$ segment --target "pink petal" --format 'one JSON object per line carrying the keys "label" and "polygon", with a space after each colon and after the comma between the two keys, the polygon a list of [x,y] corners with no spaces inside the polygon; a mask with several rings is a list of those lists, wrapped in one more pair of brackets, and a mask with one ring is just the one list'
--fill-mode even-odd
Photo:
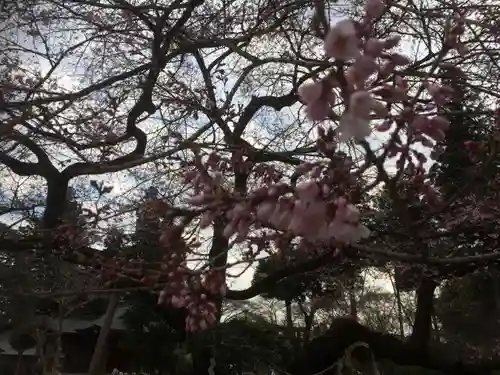
{"label": "pink petal", "polygon": [[388,62],[386,63],[380,67],[379,72],[379,76],[380,74],[381,78],[386,78],[390,76],[393,72],[395,67],[393,63],[392,62]]}
{"label": "pink petal", "polygon": [[201,205],[205,203],[206,203],[209,198],[204,194],[198,194],[200,195],[193,196],[187,199],[187,203],[189,204],[196,205]]}
{"label": "pink petal", "polygon": [[367,117],[371,113],[373,99],[370,93],[360,90],[353,93],[350,98],[350,102],[349,111],[357,116]]}
{"label": "pink petal", "polygon": [[370,38],[366,43],[364,47],[365,51],[365,53],[371,56],[376,57],[380,57],[385,47],[385,42],[375,38]]}
{"label": "pink petal", "polygon": [[294,211],[294,212],[291,219],[287,229],[288,230],[296,235],[303,235],[305,231],[305,224],[303,218],[303,216]]}
{"label": "pink petal", "polygon": [[413,120],[410,125],[411,128],[417,131],[424,131],[428,128],[430,124],[430,120],[426,117],[422,116],[416,116]]}
{"label": "pink petal", "polygon": [[424,86],[430,94],[431,96],[435,96],[439,94],[440,92],[440,87],[437,85],[426,81],[425,83],[424,81]]}
{"label": "pink petal", "polygon": [[375,129],[376,130],[382,132],[387,132],[385,131],[391,130],[390,129],[392,125],[392,120],[387,120],[381,123],[381,124],[376,126]]}
{"label": "pink petal", "polygon": [[344,220],[350,223],[357,223],[359,220],[360,213],[356,207],[350,204],[348,204],[346,208],[346,212],[344,216]]}
{"label": "pink petal", "polygon": [[347,60],[359,56],[359,51],[358,44],[359,40],[356,35],[356,30],[354,24],[351,20],[342,20],[333,27],[330,30],[325,39],[324,45],[325,51],[328,57],[335,58],[341,60]]}
{"label": "pink petal", "polygon": [[240,220],[238,224],[238,230],[237,228],[238,235],[237,242],[242,241],[247,238],[249,232],[250,224],[247,220]]}
{"label": "pink petal", "polygon": [[319,100],[323,90],[323,84],[321,83],[308,83],[310,84],[305,84],[300,87],[298,91],[300,98],[307,104],[312,103],[318,100]]}
{"label": "pink petal", "polygon": [[389,113],[387,107],[381,102],[377,100],[373,100],[372,103],[372,108],[376,115],[382,118],[383,118],[387,117]]}
{"label": "pink petal", "polygon": [[330,107],[327,102],[321,101],[323,100],[319,100],[310,104],[306,107],[306,112],[309,118],[313,121],[321,121],[325,120],[328,116],[330,112]]}
{"label": "pink petal", "polygon": [[450,124],[449,120],[444,117],[440,116],[435,116],[435,117],[431,119],[431,125],[436,127],[444,131],[448,129],[450,125]]}
{"label": "pink petal", "polygon": [[339,122],[339,126],[340,140],[343,141],[347,140],[353,137],[357,140],[361,140],[365,138],[371,134],[370,120],[366,118],[356,116],[349,111],[343,115]]}
{"label": "pink petal", "polygon": [[367,16],[368,17],[373,19],[377,18],[382,15],[382,14],[385,9],[385,2],[381,0],[367,0],[366,4],[365,5],[365,12]]}
{"label": "pink petal", "polygon": [[260,220],[265,222],[269,220],[274,211],[276,207],[277,206],[273,203],[269,202],[263,202],[258,206],[257,211],[257,218]]}
{"label": "pink petal", "polygon": [[367,55],[362,55],[357,58],[354,65],[360,72],[363,75],[367,77],[375,72],[377,68],[377,65],[374,57]]}
{"label": "pink petal", "polygon": [[316,198],[319,193],[320,193],[320,189],[317,183],[313,181],[307,181],[301,183],[296,186],[295,190],[299,197],[306,200]]}

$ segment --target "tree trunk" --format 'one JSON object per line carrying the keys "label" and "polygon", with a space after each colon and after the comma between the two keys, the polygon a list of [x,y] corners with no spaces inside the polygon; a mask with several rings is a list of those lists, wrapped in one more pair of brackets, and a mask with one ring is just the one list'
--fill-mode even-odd
{"label": "tree trunk", "polygon": [[[226,223],[225,218],[218,217],[214,222],[214,231],[211,248],[209,253],[209,257],[212,268],[224,268],[227,262],[228,240],[223,234]],[[208,346],[207,347],[199,348],[193,351],[192,355],[193,365],[193,375],[214,375],[222,373],[217,367],[215,359],[216,355],[212,347]],[[216,324],[219,323],[222,313],[222,297],[217,296],[211,300],[216,305],[217,313],[217,320]],[[216,331],[212,337],[214,343],[220,340]]]}
{"label": "tree trunk", "polygon": [[285,299],[286,315],[286,323],[287,329],[289,333],[292,332],[293,328],[293,315],[291,305],[291,301],[287,299],[286,301]]}
{"label": "tree trunk", "polygon": [[117,294],[114,294],[110,297],[103,324],[99,333],[93,355],[89,366],[88,375],[99,375],[99,371],[101,368],[104,357],[106,347],[107,339],[109,335],[116,310],[118,304],[119,298]]}
{"label": "tree trunk", "polygon": [[358,313],[356,297],[355,295],[354,288],[349,288],[349,293],[348,291],[349,296],[350,310],[350,316],[357,321],[358,319]]}
{"label": "tree trunk", "polygon": [[293,320],[292,303],[292,301],[287,299],[286,301],[285,299],[286,317],[286,332],[293,346],[294,352],[298,354],[300,352],[301,348],[300,340],[298,338],[295,332]]}
{"label": "tree trunk", "polygon": [[395,280],[392,276],[392,274],[389,274],[394,293],[395,293],[396,300],[398,312],[398,316],[399,332],[400,338],[403,339],[404,337],[404,327],[403,314],[403,310],[401,298],[401,291],[398,285]]}
{"label": "tree trunk", "polygon": [[423,355],[427,355],[427,350],[432,334],[432,318],[434,311],[433,306],[434,292],[437,286],[437,284],[431,279],[424,276],[421,281],[416,293],[416,309],[414,322],[412,332],[409,343]]}
{"label": "tree trunk", "polygon": [[315,313],[316,310],[315,310],[313,306],[310,313],[304,315],[305,326],[304,330],[304,334],[302,342],[302,346],[304,347],[310,342],[312,326],[313,326]]}

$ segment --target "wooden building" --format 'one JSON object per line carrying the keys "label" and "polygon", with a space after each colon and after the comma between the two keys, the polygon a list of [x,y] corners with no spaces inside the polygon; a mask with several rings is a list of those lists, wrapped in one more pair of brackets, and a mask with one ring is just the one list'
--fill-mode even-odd
{"label": "wooden building", "polygon": [[[104,315],[95,320],[67,319],[62,322],[61,337],[61,369],[64,374],[78,374],[87,373],[99,331],[104,322]],[[38,356],[35,346],[20,353],[11,346],[12,329],[0,333],[0,374],[25,375],[38,375],[37,364]],[[117,309],[111,328],[101,369],[103,374],[110,373],[116,368],[126,372],[129,367],[127,360],[131,356],[119,344],[121,338],[125,332],[126,328],[121,318],[127,307]],[[54,332],[57,323],[52,320],[48,319],[45,325],[46,332]]]}

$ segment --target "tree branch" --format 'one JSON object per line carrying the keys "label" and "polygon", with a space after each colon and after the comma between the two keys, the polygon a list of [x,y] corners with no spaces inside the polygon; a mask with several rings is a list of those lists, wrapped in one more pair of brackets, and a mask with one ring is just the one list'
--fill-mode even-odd
{"label": "tree branch", "polygon": [[228,290],[226,297],[233,300],[245,300],[256,296],[262,293],[279,281],[288,277],[298,274],[313,271],[331,263],[334,261],[339,261],[342,259],[333,252],[325,252],[327,253],[292,266],[283,268],[275,272],[271,275],[256,282],[249,288],[242,290]]}
{"label": "tree branch", "polygon": [[241,115],[238,122],[235,126],[233,134],[235,138],[240,138],[249,122],[253,117],[263,106],[267,106],[279,111],[284,108],[290,106],[294,104],[298,101],[298,96],[294,91],[286,95],[278,97],[272,96],[265,96],[259,97],[253,96],[250,102],[245,109]]}

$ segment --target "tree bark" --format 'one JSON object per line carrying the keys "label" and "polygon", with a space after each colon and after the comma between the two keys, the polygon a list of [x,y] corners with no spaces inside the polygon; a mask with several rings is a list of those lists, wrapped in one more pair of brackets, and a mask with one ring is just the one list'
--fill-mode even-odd
{"label": "tree bark", "polygon": [[105,315],[104,321],[99,333],[89,367],[88,375],[99,375],[99,371],[103,360],[106,347],[107,339],[109,335],[119,299],[118,294],[112,294],[109,300],[108,306]]}
{"label": "tree bark", "polygon": [[312,306],[310,314],[304,314],[304,321],[305,323],[304,334],[302,342],[302,347],[304,347],[310,342],[311,336],[312,326],[313,326],[316,309]]}
{"label": "tree bark", "polygon": [[411,336],[409,342],[417,350],[424,353],[428,350],[428,346],[431,340],[432,332],[432,318],[434,310],[433,306],[434,298],[434,292],[437,286],[437,283],[431,279],[423,276],[419,286],[416,292],[416,309],[414,322]]}
{"label": "tree bark", "polygon": [[288,331],[291,332],[293,328],[293,318],[292,314],[291,301],[287,299],[285,302],[286,312],[286,323]]}
{"label": "tree bark", "polygon": [[354,289],[354,287],[349,287],[348,293],[349,297],[349,301],[350,315],[354,320],[358,320],[358,313],[356,297]]}
{"label": "tree bark", "polygon": [[399,330],[400,338],[403,339],[404,337],[404,329],[403,312],[403,308],[401,298],[401,291],[391,273],[389,273],[389,277],[392,285],[396,300],[398,313],[398,318]]}
{"label": "tree bark", "polygon": [[[209,254],[209,259],[211,262],[211,267],[223,269],[227,262],[228,240],[223,234],[224,228],[226,224],[225,218],[219,218],[214,221],[212,245]],[[212,347],[205,347],[203,348],[198,348],[192,352],[193,368],[193,375],[214,375],[209,372],[216,374],[220,373],[217,363],[214,369],[213,362],[216,355]],[[211,300],[216,305],[217,313],[217,324],[220,320],[222,311],[222,297],[217,296]],[[217,333],[214,333],[213,339],[215,343],[219,339]]]}

